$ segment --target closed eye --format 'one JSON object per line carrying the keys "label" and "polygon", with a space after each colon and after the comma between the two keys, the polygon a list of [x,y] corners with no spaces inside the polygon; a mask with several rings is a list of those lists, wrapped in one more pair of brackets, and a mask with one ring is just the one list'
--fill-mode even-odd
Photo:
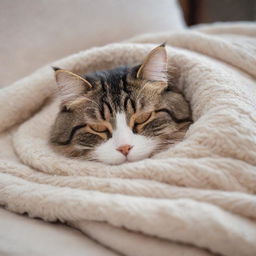
{"label": "closed eye", "polygon": [[152,118],[154,112],[148,112],[144,113],[138,116],[134,119],[134,122],[132,126],[131,126],[132,128],[134,133],[136,133],[141,132],[143,128]]}
{"label": "closed eye", "polygon": [[152,114],[152,112],[146,112],[148,113],[144,113],[136,117],[135,122],[135,124],[141,124],[145,123],[151,118]]}
{"label": "closed eye", "polygon": [[89,125],[90,129],[94,131],[95,132],[100,133],[104,133],[108,132],[108,128],[107,130],[106,126],[99,124],[93,124]]}

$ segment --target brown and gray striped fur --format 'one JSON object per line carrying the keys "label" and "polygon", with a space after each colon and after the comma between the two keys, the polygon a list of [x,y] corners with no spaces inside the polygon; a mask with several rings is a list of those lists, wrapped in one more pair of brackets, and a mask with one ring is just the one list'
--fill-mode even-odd
{"label": "brown and gray striped fur", "polygon": [[78,157],[88,160],[98,161],[109,164],[119,164],[129,161],[136,161],[145,159],[179,141],[183,138],[191,122],[190,108],[182,93],[177,90],[168,77],[167,70],[168,65],[165,45],[161,45],[151,51],[142,64],[134,67],[119,67],[114,69],[95,72],[79,76],[71,72],[57,68],[54,69],[61,99],[61,107],[51,131],[50,141],[56,150],[70,157]]}

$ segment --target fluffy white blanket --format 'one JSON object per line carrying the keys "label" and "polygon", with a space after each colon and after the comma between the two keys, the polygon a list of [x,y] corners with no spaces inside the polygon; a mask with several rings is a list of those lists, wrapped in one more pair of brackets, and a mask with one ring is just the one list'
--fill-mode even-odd
{"label": "fluffy white blanket", "polygon": [[47,100],[52,96],[56,86],[53,71],[48,66],[0,91],[0,185],[0,204],[17,213],[26,213],[31,217],[38,217],[48,221],[59,220],[77,228],[101,243],[124,255],[137,256],[162,255],[189,255],[202,256],[219,254],[229,256],[256,256],[256,250],[256,65],[256,25],[248,23],[203,26],[177,33],[168,33],[147,35],[125,42],[92,49],[67,57],[52,64],[79,73],[121,65],[141,63],[142,59],[155,45],[166,41],[170,61],[180,75],[177,84],[191,103],[194,123],[190,128],[184,140],[175,146],[151,159],[117,166],[109,166],[98,163],[68,159],[53,152],[47,143],[49,130],[58,109],[56,103]]}

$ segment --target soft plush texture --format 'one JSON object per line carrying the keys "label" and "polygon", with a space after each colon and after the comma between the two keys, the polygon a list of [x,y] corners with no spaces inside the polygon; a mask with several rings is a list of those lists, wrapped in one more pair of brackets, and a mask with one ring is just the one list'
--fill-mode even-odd
{"label": "soft plush texture", "polygon": [[256,125],[256,88],[255,84],[256,70],[256,26],[252,24],[237,24],[200,27],[186,32],[154,34],[142,36],[125,43],[118,43],[91,49],[55,62],[54,65],[80,73],[127,64],[140,63],[145,55],[157,44],[166,41],[170,62],[179,75],[177,84],[191,104],[194,123],[188,131],[185,140],[150,159],[118,166],[108,166],[99,163],[68,159],[53,152],[47,143],[49,130],[58,109],[57,104],[50,99],[56,88],[53,72],[48,66],[0,91],[1,150],[0,177],[0,204],[17,213],[27,213],[31,217],[38,217],[48,221],[59,220],[77,228],[94,239],[125,255],[212,255],[217,254],[230,256],[255,255],[256,251]]}

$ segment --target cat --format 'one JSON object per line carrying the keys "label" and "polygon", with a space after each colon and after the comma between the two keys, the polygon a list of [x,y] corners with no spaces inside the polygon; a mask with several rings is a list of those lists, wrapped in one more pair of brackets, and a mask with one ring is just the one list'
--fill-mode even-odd
{"label": "cat", "polygon": [[91,73],[80,76],[69,71],[54,67],[55,75],[59,90],[58,94],[61,100],[60,109],[51,131],[50,142],[56,150],[70,157],[79,157],[86,160],[92,160],[112,165],[116,165],[128,162],[132,162],[148,158],[181,140],[184,136],[192,121],[190,107],[183,95],[170,81],[168,74],[168,61],[166,47],[162,44],[151,51],[144,60],[143,64],[132,67],[125,66]]}

